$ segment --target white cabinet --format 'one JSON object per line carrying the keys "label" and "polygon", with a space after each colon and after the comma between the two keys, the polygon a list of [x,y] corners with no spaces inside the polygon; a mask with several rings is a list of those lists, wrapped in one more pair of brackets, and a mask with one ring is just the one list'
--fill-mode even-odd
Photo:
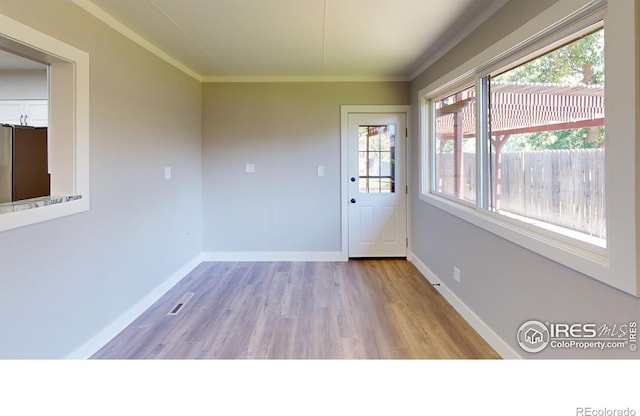
{"label": "white cabinet", "polygon": [[48,100],[0,100],[0,123],[16,125],[26,125],[36,127],[48,127]]}

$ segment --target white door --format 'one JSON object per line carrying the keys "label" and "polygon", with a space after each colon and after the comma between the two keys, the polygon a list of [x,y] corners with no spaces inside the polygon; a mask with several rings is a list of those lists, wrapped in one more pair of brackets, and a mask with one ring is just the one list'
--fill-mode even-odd
{"label": "white door", "polygon": [[348,166],[349,242],[349,257],[407,257],[407,193],[406,170],[406,117],[404,113],[392,114],[357,114],[349,113],[348,118]]}

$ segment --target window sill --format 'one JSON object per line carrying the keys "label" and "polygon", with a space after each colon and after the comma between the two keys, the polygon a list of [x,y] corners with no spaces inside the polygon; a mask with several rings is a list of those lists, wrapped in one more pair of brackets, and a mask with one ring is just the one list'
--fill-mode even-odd
{"label": "window sill", "polygon": [[506,211],[500,211],[499,215],[509,219],[520,222],[524,224],[529,224],[533,227],[544,230],[547,230],[555,235],[558,235],[572,240],[579,244],[587,244],[587,250],[591,247],[595,250],[601,249],[606,250],[606,239],[600,238],[583,233],[559,226],[531,218],[526,217]]}
{"label": "window sill", "polygon": [[0,204],[0,215],[15,212],[47,206],[51,205],[64,203],[76,200],[81,199],[83,195],[72,195],[68,196],[48,196],[35,198]]}
{"label": "window sill", "polygon": [[89,199],[80,195],[72,195],[68,196],[61,196],[36,198],[9,203],[0,204],[0,232],[32,224],[50,220],[90,210],[89,209]]}
{"label": "window sill", "polygon": [[607,249],[554,232],[548,225],[544,228],[537,226],[535,221],[523,222],[518,219],[461,204],[436,195],[421,193],[420,200],[522,247],[579,272],[599,280],[605,280],[609,274],[609,257]]}

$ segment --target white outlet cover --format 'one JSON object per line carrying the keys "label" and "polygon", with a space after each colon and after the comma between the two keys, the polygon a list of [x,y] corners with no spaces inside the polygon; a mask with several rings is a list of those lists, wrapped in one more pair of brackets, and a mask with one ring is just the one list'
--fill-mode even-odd
{"label": "white outlet cover", "polygon": [[165,180],[167,180],[171,179],[172,173],[171,167],[165,167]]}

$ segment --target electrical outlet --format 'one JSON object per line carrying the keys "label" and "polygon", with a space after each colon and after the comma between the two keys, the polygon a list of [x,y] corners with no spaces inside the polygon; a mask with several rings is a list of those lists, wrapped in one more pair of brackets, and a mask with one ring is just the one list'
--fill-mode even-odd
{"label": "electrical outlet", "polygon": [[453,272],[453,276],[455,281],[459,283],[460,283],[460,270],[456,267],[454,265]]}
{"label": "electrical outlet", "polygon": [[165,167],[165,171],[164,169],[165,175],[165,180],[167,180],[171,179],[172,175],[172,171],[171,167]]}

